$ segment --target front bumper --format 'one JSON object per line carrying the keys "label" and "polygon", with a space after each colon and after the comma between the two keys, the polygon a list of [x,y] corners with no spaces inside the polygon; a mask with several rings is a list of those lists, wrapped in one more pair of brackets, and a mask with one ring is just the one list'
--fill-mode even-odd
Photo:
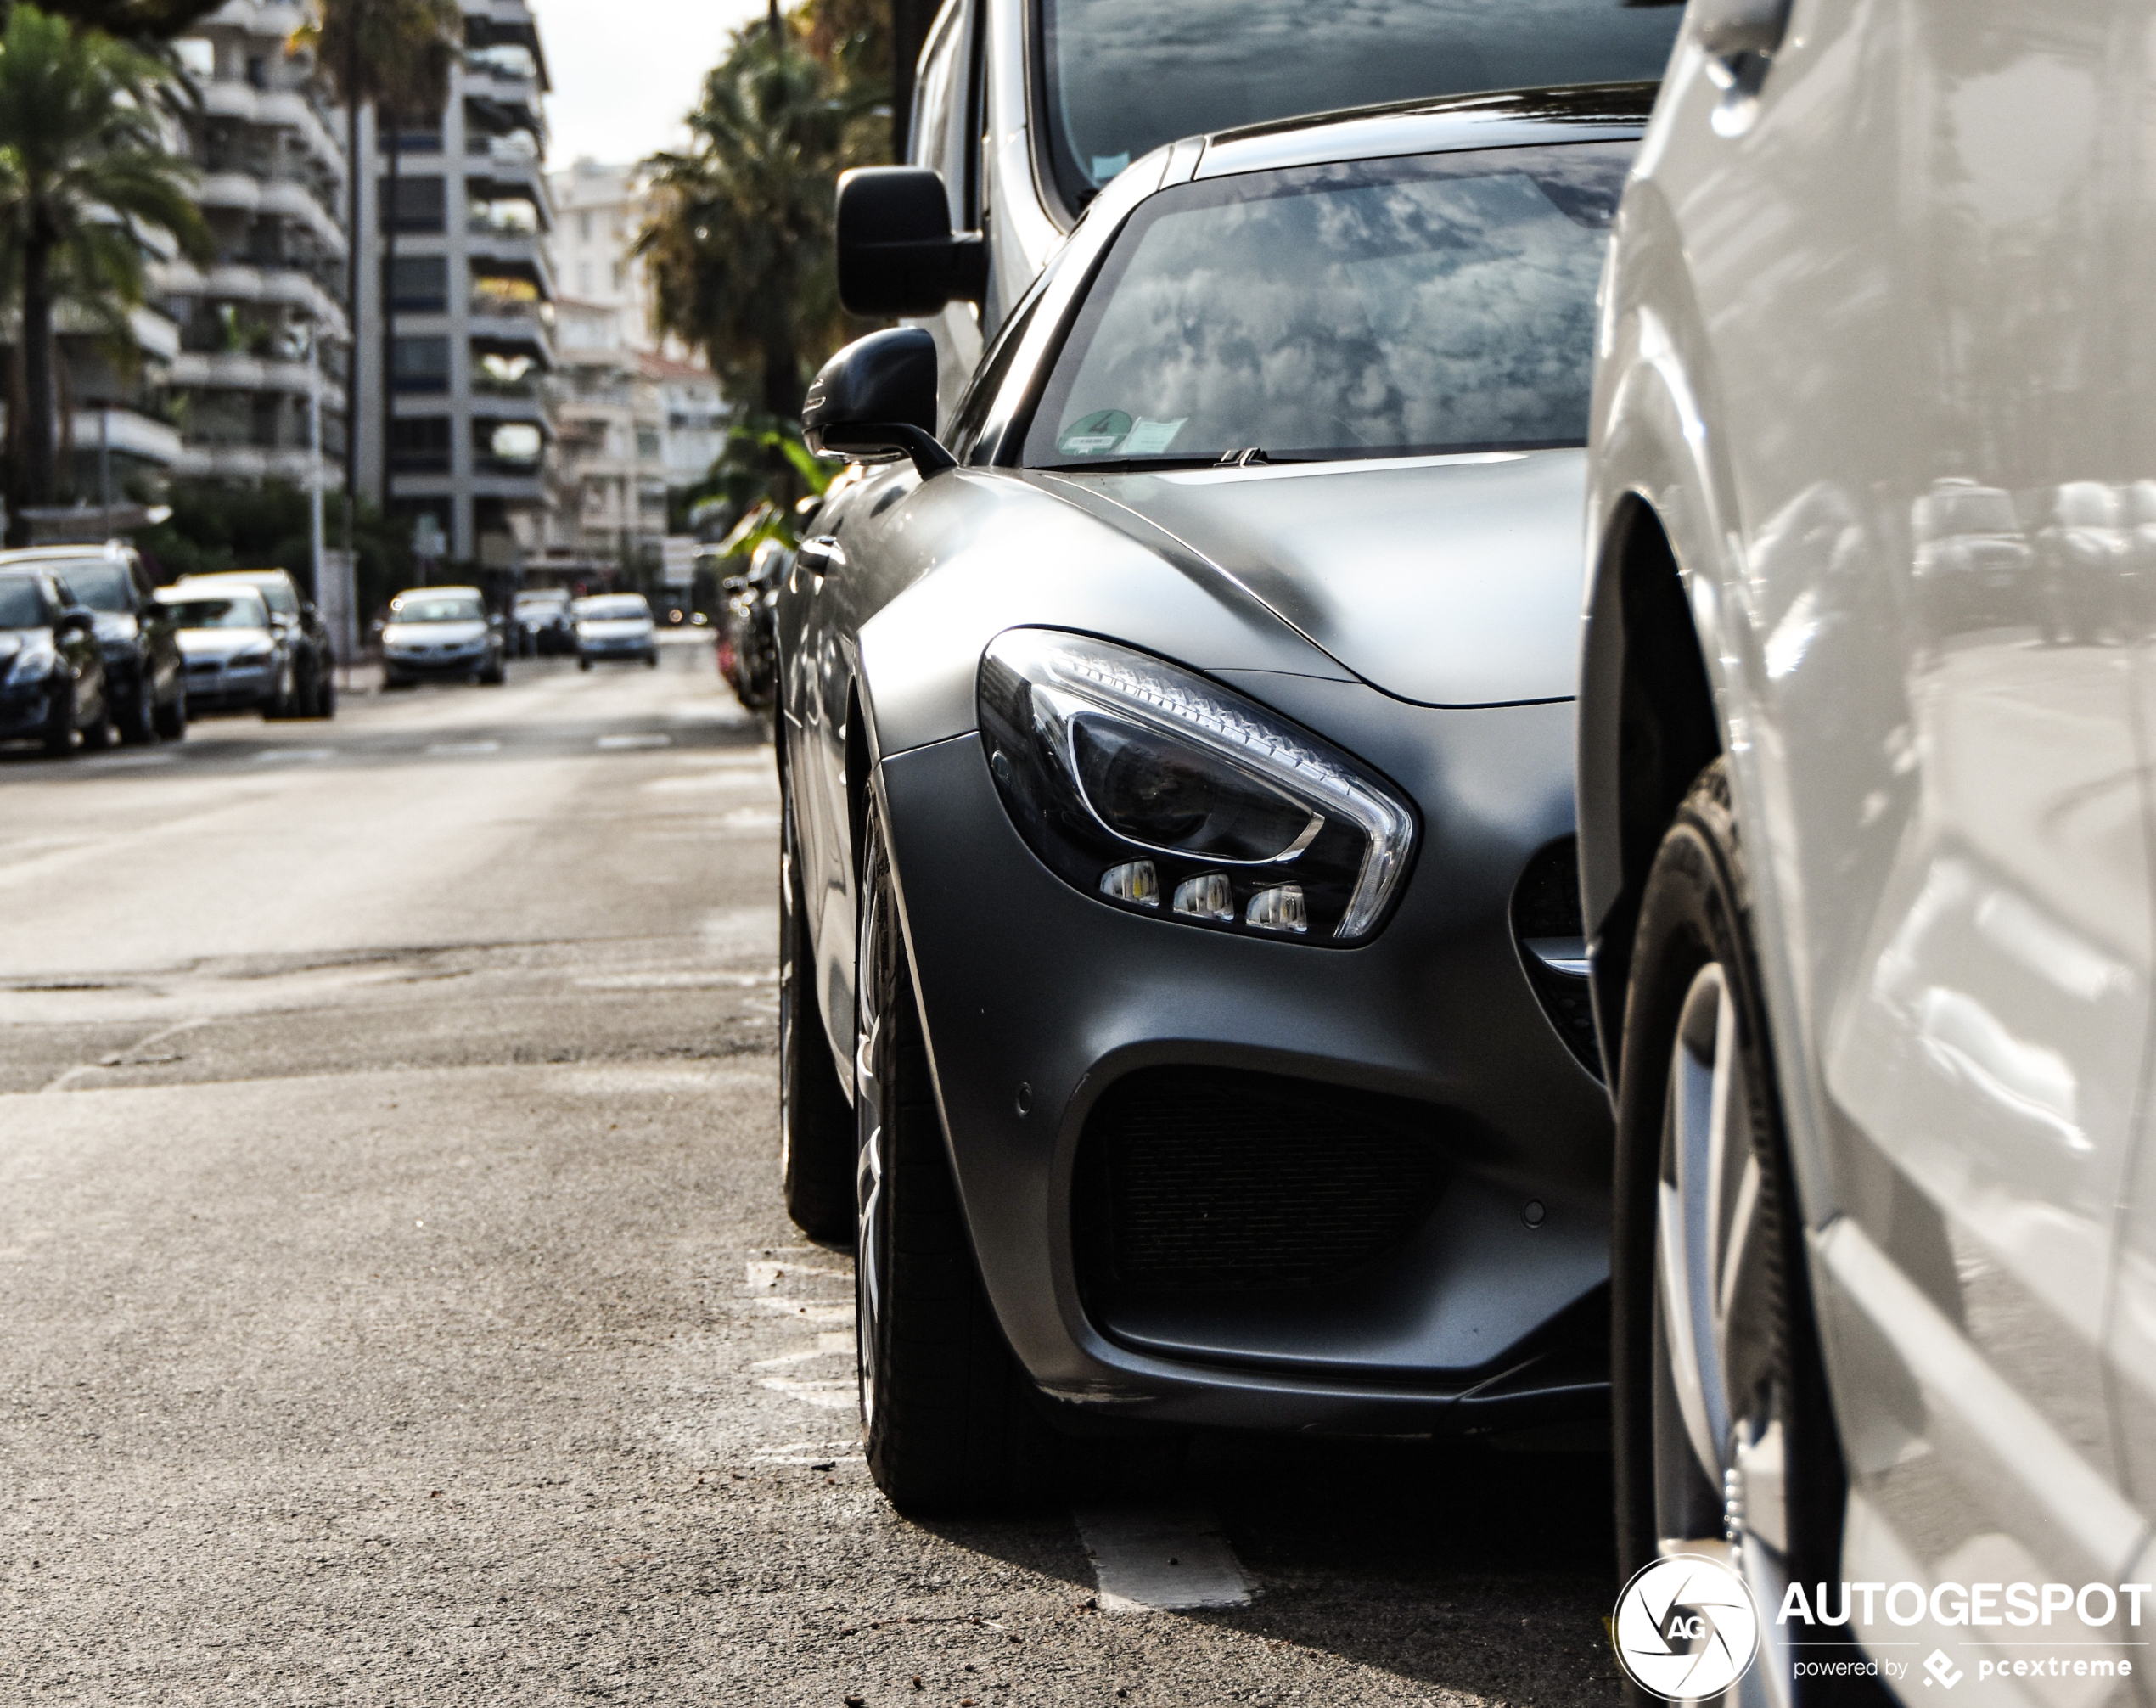
{"label": "front bumper", "polygon": [[[987,1289],[1014,1351],[1044,1391],[1085,1409],[1180,1424],[1386,1433],[1510,1429],[1595,1415],[1604,1405],[1609,1126],[1603,1092],[1565,1048],[1529,986],[1509,925],[1512,889],[1534,851],[1571,832],[1572,707],[1568,704],[1465,711],[1411,707],[1354,683],[1265,675],[1234,683],[1340,743],[1408,789],[1423,812],[1423,843],[1394,918],[1366,947],[1339,950],[1210,933],[1117,911],[1073,890],[1038,862],[1009,823],[972,734],[890,757],[880,767],[907,934],[959,1190]],[[1163,1064],[1242,1069],[1416,1100],[1442,1133],[1451,1177],[1420,1227],[1350,1276],[1298,1292],[1201,1294],[1104,1309],[1081,1251],[1079,1159],[1089,1116],[1117,1079]]]}
{"label": "front bumper", "polygon": [[482,644],[478,647],[452,651],[385,652],[384,671],[390,675],[416,677],[466,677],[488,669],[491,662],[490,649]]}
{"label": "front bumper", "polygon": [[278,674],[273,661],[257,666],[228,666],[215,660],[191,660],[186,665],[183,677],[186,703],[188,713],[257,709],[274,704]]}
{"label": "front bumper", "polygon": [[581,657],[592,660],[620,659],[640,660],[654,655],[657,649],[655,636],[614,640],[607,639],[579,639],[577,650]]}
{"label": "front bumper", "polygon": [[5,665],[0,663],[0,739],[14,739],[42,734],[51,712],[52,699],[60,680],[58,677],[41,678],[34,682],[8,685],[4,683]]}

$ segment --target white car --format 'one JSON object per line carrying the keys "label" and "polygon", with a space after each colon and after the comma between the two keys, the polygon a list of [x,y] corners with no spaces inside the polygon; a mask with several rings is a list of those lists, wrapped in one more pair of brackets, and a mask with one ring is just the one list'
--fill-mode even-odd
{"label": "white car", "polygon": [[589,671],[596,662],[614,660],[640,661],[650,667],[657,666],[656,626],[647,600],[639,593],[596,595],[581,599],[575,607],[575,635],[579,668]]}
{"label": "white car", "polygon": [[2149,553],[2156,183],[2147,160],[2152,7],[2102,0],[2003,8],[1950,0],[1693,0],[1619,219],[1598,312],[1578,783],[1582,884],[1598,1018],[1618,1109],[1614,1273],[1620,1539],[1626,1570],[1670,1553],[1718,1554],[1750,1578],[1767,1640],[1747,1700],[1811,1697],[1821,1661],[1872,1669],[1907,1699],[2093,1707],[2146,1695],[2156,1604],[2156,1147],[2149,1138],[2156,561]]}

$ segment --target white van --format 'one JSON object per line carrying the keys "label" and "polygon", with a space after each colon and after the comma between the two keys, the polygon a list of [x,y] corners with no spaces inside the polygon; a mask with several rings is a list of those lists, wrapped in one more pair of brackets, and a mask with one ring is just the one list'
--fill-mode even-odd
{"label": "white van", "polygon": [[[914,317],[935,333],[942,360],[940,391],[946,412],[955,406],[989,332],[1024,293],[1092,194],[1136,159],[1175,139],[1307,114],[1474,91],[1659,79],[1682,14],[1668,0],[948,0],[931,28],[918,67],[908,166],[848,173],[839,196],[840,289],[856,313]],[[923,177],[940,178],[940,199]]]}

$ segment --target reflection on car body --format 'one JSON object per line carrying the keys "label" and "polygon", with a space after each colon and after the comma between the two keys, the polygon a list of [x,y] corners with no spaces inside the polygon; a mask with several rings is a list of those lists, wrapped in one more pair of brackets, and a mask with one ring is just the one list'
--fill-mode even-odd
{"label": "reflection on car body", "polygon": [[102,546],[45,547],[0,553],[0,570],[12,565],[40,565],[64,580],[70,593],[93,613],[104,664],[111,714],[123,740],[136,744],[182,737],[186,723],[182,665],[170,615],[158,602],[150,575],[135,549],[115,540]]}
{"label": "reflection on car body", "polygon": [[27,563],[11,568],[0,565],[0,739],[36,738],[50,755],[64,756],[74,750],[78,734],[87,749],[108,747],[114,737],[103,655],[92,610],[80,602],[67,582],[44,564]]}
{"label": "reflection on car body", "polygon": [[294,669],[287,631],[273,621],[262,591],[245,582],[182,582],[160,591],[160,601],[171,611],[185,666],[186,694],[189,716],[248,710],[272,716],[290,702]]}
{"label": "reflection on car body", "polygon": [[[1569,836],[1577,527],[1593,296],[1615,199],[1652,90],[1632,86],[1465,100],[1175,144],[1116,177],[1000,336],[938,443],[931,344],[912,330],[874,334],[834,359],[809,394],[811,444],[907,463],[840,477],[778,596],[786,880],[781,1026],[789,1202],[804,1223],[842,1236],[858,1215],[861,1358],[871,1469],[896,1500],[924,1506],[1008,1488],[1015,1447],[1004,1387],[939,1396],[920,1335],[1013,1351],[1023,1379],[1071,1408],[1169,1422],[1412,1431],[1514,1427],[1592,1416],[1600,1405],[1606,1118],[1594,1077]],[[920,1296],[891,1250],[934,1229],[986,1297]]]}

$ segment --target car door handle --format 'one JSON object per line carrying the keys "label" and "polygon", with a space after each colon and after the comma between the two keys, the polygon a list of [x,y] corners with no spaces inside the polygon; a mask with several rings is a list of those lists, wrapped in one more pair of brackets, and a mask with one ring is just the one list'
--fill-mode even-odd
{"label": "car door handle", "polygon": [[846,561],[843,548],[835,537],[828,535],[813,538],[803,543],[799,549],[797,561],[811,573],[819,585],[826,574],[834,568],[843,568]]}

